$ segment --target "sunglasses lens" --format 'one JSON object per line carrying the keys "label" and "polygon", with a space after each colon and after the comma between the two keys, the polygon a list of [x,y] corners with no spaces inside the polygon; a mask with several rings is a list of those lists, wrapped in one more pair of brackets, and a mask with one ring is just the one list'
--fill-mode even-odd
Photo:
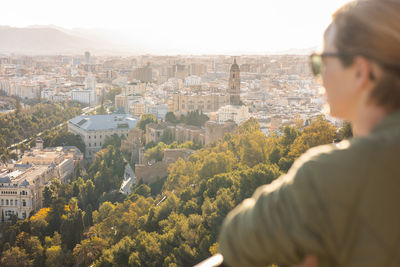
{"label": "sunglasses lens", "polygon": [[321,73],[321,68],[322,62],[321,57],[317,55],[313,55],[311,58],[311,69],[314,76],[319,76]]}

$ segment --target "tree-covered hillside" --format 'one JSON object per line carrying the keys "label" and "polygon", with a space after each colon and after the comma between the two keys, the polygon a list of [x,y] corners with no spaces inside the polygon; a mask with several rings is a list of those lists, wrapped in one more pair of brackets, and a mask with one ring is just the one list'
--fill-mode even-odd
{"label": "tree-covered hillside", "polygon": [[4,162],[11,158],[11,152],[6,149],[13,144],[32,137],[41,132],[58,125],[80,114],[81,112],[81,106],[79,103],[40,103],[22,110],[20,103],[17,107],[15,112],[0,115],[0,159]]}
{"label": "tree-covered hillside", "polygon": [[161,195],[152,196],[150,186],[143,184],[137,186],[131,194],[125,197],[113,191],[121,181],[124,163],[121,154],[117,148],[110,146],[100,151],[85,177],[80,178],[68,185],[62,185],[56,182],[46,192],[46,207],[27,220],[2,226],[1,259],[2,266],[12,263],[17,264],[23,262],[27,264],[18,266],[54,266],[78,264],[84,266],[191,266],[215,253],[218,245],[216,241],[223,219],[232,208],[251,195],[258,186],[269,183],[288,170],[295,159],[310,147],[333,142],[336,129],[320,116],[304,129],[285,127],[282,134],[267,137],[262,133],[256,120],[250,119],[239,127],[235,133],[227,134],[221,141],[197,151],[189,157],[187,161],[180,159],[169,167],[170,173],[163,186]]}

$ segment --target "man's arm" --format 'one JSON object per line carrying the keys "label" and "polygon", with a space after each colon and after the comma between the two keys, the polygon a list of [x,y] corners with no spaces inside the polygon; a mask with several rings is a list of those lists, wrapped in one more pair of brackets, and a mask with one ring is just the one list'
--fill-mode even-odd
{"label": "man's arm", "polygon": [[269,185],[262,186],[256,190],[252,198],[247,199],[232,211],[228,215],[224,222],[219,238],[219,249],[224,257],[224,261],[229,266],[265,266],[269,264],[295,265],[301,263],[307,254],[313,254],[328,257],[328,248],[332,248],[331,231],[329,224],[329,217],[327,213],[327,204],[324,198],[325,185],[322,189],[320,183],[316,183],[316,179],[321,179],[325,177],[314,177],[319,175],[318,170],[315,166],[310,167],[304,158],[297,161],[288,173]]}

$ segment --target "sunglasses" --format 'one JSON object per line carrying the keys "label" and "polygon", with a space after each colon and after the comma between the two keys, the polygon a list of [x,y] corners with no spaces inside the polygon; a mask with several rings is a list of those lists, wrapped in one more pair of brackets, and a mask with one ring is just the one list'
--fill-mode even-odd
{"label": "sunglasses", "polygon": [[349,55],[342,53],[314,53],[310,55],[310,60],[311,70],[314,76],[319,77],[322,75],[323,70],[324,66],[323,61],[322,59],[325,57],[330,57],[347,58],[350,56]]}

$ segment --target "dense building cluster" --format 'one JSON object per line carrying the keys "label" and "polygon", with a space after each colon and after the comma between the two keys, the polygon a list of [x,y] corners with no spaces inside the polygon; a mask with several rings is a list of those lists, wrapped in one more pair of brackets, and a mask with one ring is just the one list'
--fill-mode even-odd
{"label": "dense building cluster", "polygon": [[[306,121],[323,112],[323,102],[321,86],[311,76],[308,64],[308,57],[299,55],[243,56],[234,58],[226,56],[159,56],[147,55],[127,57],[115,57],[95,56],[87,52],[79,56],[0,56],[0,90],[6,94],[18,96],[23,99],[40,98],[55,101],[73,100],[88,105],[99,105],[107,93],[118,87],[119,92],[112,99],[115,104],[115,112],[131,114],[137,117],[149,113],[155,115],[161,121],[170,110],[178,115],[198,110],[208,115],[211,120],[218,121],[239,117],[255,117],[268,129],[276,130],[276,125],[293,124],[295,117]],[[245,106],[249,111],[232,108],[223,108],[228,105],[235,106]],[[241,123],[244,118],[238,118],[234,122]]]}
{"label": "dense building cluster", "polygon": [[74,170],[80,166],[83,159],[82,153],[75,147],[53,147],[43,148],[43,141],[39,138],[36,142],[36,147],[31,150],[24,153],[19,161],[11,161],[2,169],[0,169],[0,207],[2,220],[8,220],[13,215],[17,215],[17,217],[23,219],[28,217],[32,212],[40,209],[43,205],[43,189],[50,184],[52,179],[57,179],[62,183],[66,183],[73,176]]}

